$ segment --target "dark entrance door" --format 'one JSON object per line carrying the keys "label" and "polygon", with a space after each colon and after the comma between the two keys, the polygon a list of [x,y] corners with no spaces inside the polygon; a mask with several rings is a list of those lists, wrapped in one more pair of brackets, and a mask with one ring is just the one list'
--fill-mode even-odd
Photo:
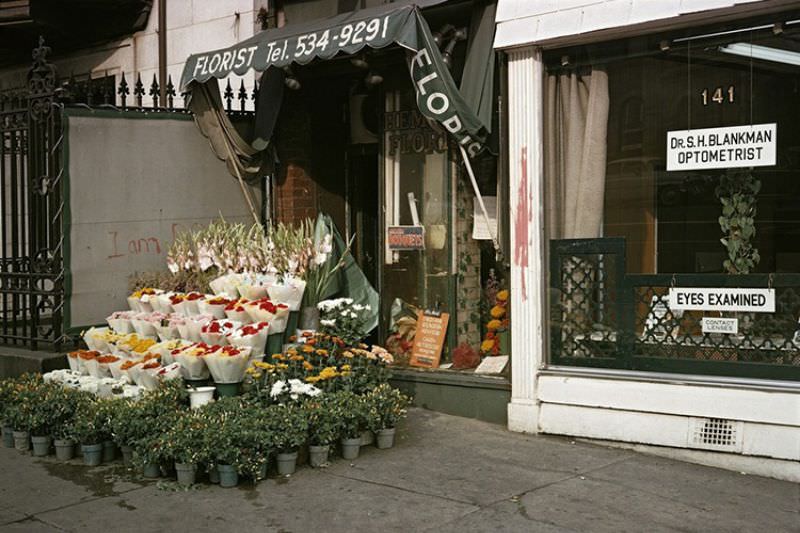
{"label": "dark entrance door", "polygon": [[379,246],[380,242],[379,189],[378,144],[363,144],[361,145],[351,145],[347,153],[348,235],[355,234],[352,254],[374,288],[379,289]]}

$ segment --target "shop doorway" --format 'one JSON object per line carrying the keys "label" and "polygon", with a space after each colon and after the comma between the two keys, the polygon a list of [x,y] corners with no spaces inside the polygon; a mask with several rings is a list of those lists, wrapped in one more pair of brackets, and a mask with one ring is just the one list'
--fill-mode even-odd
{"label": "shop doorway", "polygon": [[380,250],[379,171],[379,144],[356,144],[349,147],[346,153],[347,159],[347,175],[346,179],[347,189],[347,223],[346,234],[355,236],[351,252],[372,286],[379,290],[380,280],[379,262]]}
{"label": "shop doorway", "polygon": [[301,77],[303,88],[289,98],[302,100],[300,104],[291,107],[291,120],[297,121],[303,113],[308,116],[309,142],[306,162],[315,183],[317,211],[329,214],[345,240],[353,239],[351,253],[373,287],[380,291],[380,245],[381,241],[380,198],[380,118],[383,112],[383,93],[379,87],[366,88],[361,71],[354,71],[348,62],[345,66],[340,63],[322,63],[306,69]]}

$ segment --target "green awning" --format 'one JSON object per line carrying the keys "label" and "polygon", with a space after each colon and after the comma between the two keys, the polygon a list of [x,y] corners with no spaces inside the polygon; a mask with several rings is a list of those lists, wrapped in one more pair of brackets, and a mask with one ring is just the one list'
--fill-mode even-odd
{"label": "green awning", "polygon": [[263,72],[272,67],[284,67],[293,63],[306,64],[316,59],[329,59],[340,53],[353,55],[366,47],[381,48],[395,43],[413,52],[408,66],[417,95],[417,105],[424,116],[441,124],[472,157],[484,150],[488,132],[487,124],[478,117],[477,110],[470,107],[457,88],[433,39],[429,26],[420,12],[420,8],[442,3],[446,0],[417,0],[413,2],[397,2],[338,15],[330,18],[289,25],[282,28],[266,30],[229,48],[191,55],[186,62],[181,81],[182,90],[191,90],[192,83],[205,83],[213,78],[222,79],[231,74],[242,75],[252,69]]}

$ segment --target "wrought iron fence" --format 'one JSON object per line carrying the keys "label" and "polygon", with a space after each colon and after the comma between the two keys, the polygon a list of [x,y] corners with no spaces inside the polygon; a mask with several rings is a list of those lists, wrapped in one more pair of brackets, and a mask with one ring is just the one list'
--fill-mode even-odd
{"label": "wrought iron fence", "polygon": [[[146,86],[139,73],[131,86],[123,73],[118,79],[113,75],[59,78],[56,67],[46,60],[50,50],[41,40],[34,52],[27,86],[0,92],[0,246],[0,344],[36,349],[45,348],[57,350],[73,339],[63,329],[64,294],[63,233],[64,198],[62,113],[65,106],[86,106],[97,109],[167,113],[186,113],[186,93],[178,94],[170,76],[166,82],[165,101],[160,102],[160,85],[156,75]],[[234,117],[252,117],[258,97],[258,83],[249,93],[242,79],[236,92],[228,79],[221,95],[227,111]]]}
{"label": "wrought iron fence", "polygon": [[[622,369],[795,380],[800,380],[800,274],[758,274],[733,276],[722,274],[626,274],[625,269],[625,239],[610,239],[551,240],[550,273],[550,332],[551,362],[560,365],[604,367]],[[690,311],[680,313],[669,308],[668,295],[670,287],[769,288],[775,289],[776,308],[774,313],[723,313],[726,317],[738,319],[737,334],[703,333],[702,322],[704,315],[717,317],[721,314]]]}
{"label": "wrought iron fence", "polygon": [[48,49],[40,39],[40,45],[34,51],[27,87],[22,90],[3,93],[0,98],[0,214],[2,221],[0,228],[0,316],[0,342],[38,349],[40,342],[58,347],[62,342],[63,281],[64,277],[62,220],[63,210],[61,105],[58,100],[55,67],[47,61]]}
{"label": "wrought iron fence", "polygon": [[[83,104],[93,107],[107,107],[121,109],[136,109],[144,111],[177,112],[188,112],[187,107],[189,93],[185,92],[177,93],[177,87],[169,74],[165,88],[165,101],[160,101],[160,83],[155,73],[149,82],[143,82],[141,73],[136,74],[134,82],[129,82],[124,72],[118,77],[106,74],[100,77],[89,75],[78,77],[74,75],[61,80],[61,99],[66,104]],[[252,113],[255,109],[259,88],[258,82],[254,81],[251,92],[245,86],[244,79],[239,79],[239,88],[235,90],[228,78],[225,87],[221,91],[221,97],[225,104],[226,111],[234,115]]]}

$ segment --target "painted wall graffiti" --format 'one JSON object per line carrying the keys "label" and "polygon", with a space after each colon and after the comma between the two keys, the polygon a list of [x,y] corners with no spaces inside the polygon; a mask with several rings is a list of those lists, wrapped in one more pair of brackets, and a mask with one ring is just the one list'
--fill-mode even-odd
{"label": "painted wall graffiti", "polygon": [[171,224],[171,237],[168,241],[152,235],[136,235],[132,236],[120,235],[120,231],[108,231],[108,240],[106,244],[108,248],[109,252],[105,259],[112,260],[125,258],[129,256],[148,255],[166,255],[171,244],[177,236],[183,233],[191,231],[196,231],[203,228],[203,224],[195,222],[190,225],[178,223]]}

